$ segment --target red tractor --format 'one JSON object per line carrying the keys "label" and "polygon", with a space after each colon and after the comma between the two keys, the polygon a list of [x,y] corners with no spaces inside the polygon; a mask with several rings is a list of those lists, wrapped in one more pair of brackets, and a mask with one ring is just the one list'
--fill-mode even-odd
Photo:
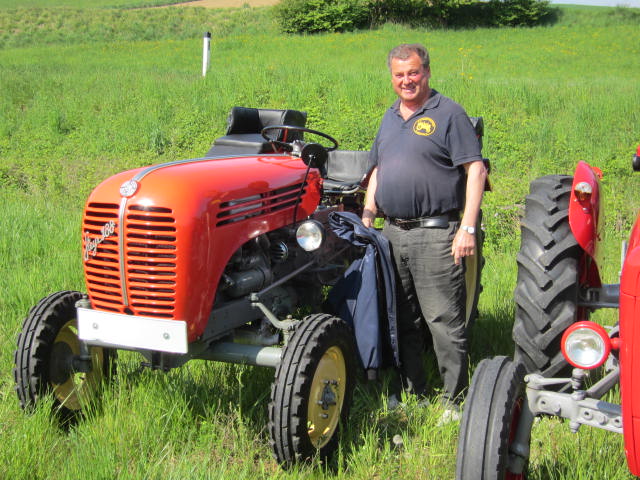
{"label": "red tractor", "polygon": [[[554,416],[568,419],[570,431],[577,432],[582,424],[623,434],[628,465],[631,474],[640,475],[640,449],[636,444],[640,439],[640,392],[633,373],[640,371],[640,355],[635,355],[633,347],[640,332],[634,325],[640,317],[640,214],[636,219],[628,243],[623,250],[623,265],[619,285],[602,284],[599,272],[601,226],[599,181],[603,173],[580,161],[573,177],[553,175],[534,180],[526,200],[522,228],[521,247],[517,257],[516,316],[513,329],[515,348],[514,360],[502,356],[482,360],[475,370],[466,401],[461,423],[457,455],[456,478],[460,480],[518,479],[526,477],[532,426],[536,416]],[[618,324],[608,329],[588,320],[589,313],[599,308],[619,308]],[[600,399],[620,384],[621,405],[613,404]],[[601,368],[603,375],[594,383],[585,383],[589,371]],[[640,146],[633,161],[633,169],[640,172]]]}
{"label": "red tractor", "polygon": [[[127,171],[107,179],[92,192],[86,204],[82,224],[82,253],[87,294],[66,290],[47,296],[30,310],[18,338],[14,374],[21,407],[30,407],[51,392],[58,415],[75,419],[98,394],[100,383],[109,379],[118,349],[140,352],[149,368],[168,370],[197,359],[257,365],[276,369],[269,406],[269,431],[275,458],[284,465],[316,455],[329,456],[337,445],[339,425],[347,419],[359,362],[353,330],[347,322],[323,310],[325,294],[363,249],[337,237],[327,224],[333,212],[350,211],[359,216],[364,194],[363,184],[370,169],[368,152],[337,150],[337,141],[329,135],[306,128],[305,112],[234,107],[229,115],[227,134],[217,140],[204,158],[175,161]],[[475,310],[482,263],[479,255],[469,260],[470,318]],[[329,147],[303,141],[304,134],[320,138]]]}

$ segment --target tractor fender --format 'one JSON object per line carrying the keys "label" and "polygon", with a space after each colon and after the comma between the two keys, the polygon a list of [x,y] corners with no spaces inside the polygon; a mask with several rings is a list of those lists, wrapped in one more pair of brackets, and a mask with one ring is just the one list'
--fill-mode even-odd
{"label": "tractor fender", "polygon": [[640,369],[640,349],[633,347],[640,344],[640,325],[638,321],[640,317],[640,227],[638,218],[631,233],[629,244],[622,271],[620,287],[619,319],[620,331],[620,378],[625,451],[630,472],[634,475],[640,476],[640,413],[640,378],[637,374]]}
{"label": "tractor fender", "polygon": [[[588,278],[588,283],[595,286],[601,283],[597,267],[600,263],[600,250],[598,246],[602,239],[600,218],[601,218],[600,180],[603,174],[597,167],[592,167],[584,161],[580,161],[577,165],[574,176],[569,205],[569,225],[576,240],[585,253],[595,261],[589,263],[588,272],[584,272]],[[577,194],[577,190],[585,190],[580,187],[586,184],[592,194],[582,197]]]}

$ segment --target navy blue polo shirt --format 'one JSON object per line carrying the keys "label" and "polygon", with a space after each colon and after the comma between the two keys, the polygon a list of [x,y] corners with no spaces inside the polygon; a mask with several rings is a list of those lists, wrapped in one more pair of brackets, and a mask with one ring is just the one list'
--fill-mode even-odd
{"label": "navy blue polo shirt", "polygon": [[378,168],[375,198],[377,206],[388,216],[398,218],[415,218],[438,215],[464,209],[466,180],[463,164],[482,160],[479,143],[472,124],[463,107],[433,89],[425,104],[405,122],[399,111],[399,100],[385,113],[371,150],[371,159]]}

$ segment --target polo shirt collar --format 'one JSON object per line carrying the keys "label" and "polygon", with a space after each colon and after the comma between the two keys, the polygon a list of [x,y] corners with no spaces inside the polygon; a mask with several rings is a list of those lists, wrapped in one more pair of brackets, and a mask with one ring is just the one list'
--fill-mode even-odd
{"label": "polo shirt collar", "polygon": [[[440,104],[441,94],[436,90],[432,88],[430,94],[429,98],[425,101],[421,108],[417,110],[412,114],[410,118],[423,113],[427,110],[435,108]],[[400,99],[396,99],[391,108],[397,115],[401,117],[399,110],[400,108]]]}

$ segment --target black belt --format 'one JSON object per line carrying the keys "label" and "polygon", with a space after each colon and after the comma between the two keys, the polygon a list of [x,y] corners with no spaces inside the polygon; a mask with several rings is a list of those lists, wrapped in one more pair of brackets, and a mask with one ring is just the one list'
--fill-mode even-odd
{"label": "black belt", "polygon": [[432,228],[447,228],[450,221],[455,221],[459,220],[459,212],[455,211],[456,212],[449,212],[442,215],[409,219],[405,219],[389,217],[388,218],[389,223],[405,230],[421,227]]}

